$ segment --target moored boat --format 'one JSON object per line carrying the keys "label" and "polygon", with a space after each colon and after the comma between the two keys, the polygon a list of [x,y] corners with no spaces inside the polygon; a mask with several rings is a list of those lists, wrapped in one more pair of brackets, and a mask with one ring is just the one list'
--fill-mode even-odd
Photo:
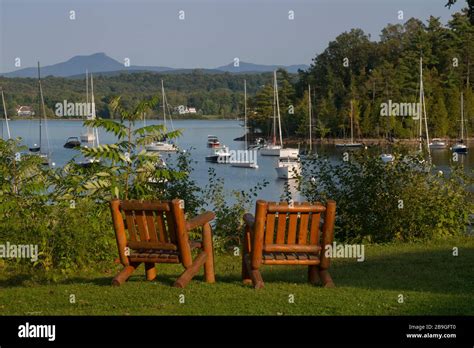
{"label": "moored boat", "polygon": [[[244,129],[245,133],[244,138],[244,150],[243,154],[244,154],[243,158],[238,158],[236,161],[231,158],[232,162],[231,165],[234,167],[245,168],[258,169],[258,165],[256,163],[256,156],[252,160],[252,152],[249,151],[247,147],[248,142],[247,139],[247,97],[246,80],[244,80]],[[257,153],[254,150],[253,153]]]}
{"label": "moored boat", "polygon": [[207,147],[212,148],[216,148],[220,147],[220,142],[217,136],[213,135],[208,135],[207,143]]}
{"label": "moored boat", "polygon": [[145,145],[145,149],[148,151],[168,152],[172,152],[177,151],[177,149],[175,145],[171,143],[166,142],[156,141],[157,142],[152,142],[149,144]]}
{"label": "moored boat", "polygon": [[444,149],[447,147],[447,143],[441,139],[439,138],[434,138],[433,137],[432,142],[429,143],[429,148],[432,149]]}
{"label": "moored boat", "polygon": [[78,147],[81,145],[81,142],[79,138],[77,137],[69,137],[66,141],[65,145],[64,143],[64,148],[68,148],[69,149],[73,148]]}
{"label": "moored boat", "polygon": [[456,144],[451,147],[451,150],[456,153],[462,154],[466,154],[468,152],[468,148],[466,144],[464,142],[464,110],[463,93],[461,93],[461,136],[460,140]]}
{"label": "moored boat", "polygon": [[278,162],[278,166],[275,168],[277,173],[278,178],[287,180],[290,179],[294,179],[301,175],[301,165],[299,161],[294,159],[288,158],[280,158]]}
{"label": "moored boat", "polygon": [[205,158],[207,162],[224,164],[229,163],[230,163],[231,158],[231,154],[228,147],[224,145],[223,147],[213,149],[213,151],[211,155],[207,156]]}

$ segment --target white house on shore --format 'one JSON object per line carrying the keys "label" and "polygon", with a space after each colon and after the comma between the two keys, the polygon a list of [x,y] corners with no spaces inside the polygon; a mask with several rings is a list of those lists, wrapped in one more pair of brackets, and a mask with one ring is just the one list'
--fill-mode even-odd
{"label": "white house on shore", "polygon": [[16,108],[17,114],[17,116],[26,117],[34,116],[35,114],[35,113],[32,107],[28,106],[20,106]]}
{"label": "white house on shore", "polygon": [[197,112],[196,108],[192,107],[188,107],[183,105],[180,105],[174,108],[174,112],[180,115],[191,114],[196,114]]}

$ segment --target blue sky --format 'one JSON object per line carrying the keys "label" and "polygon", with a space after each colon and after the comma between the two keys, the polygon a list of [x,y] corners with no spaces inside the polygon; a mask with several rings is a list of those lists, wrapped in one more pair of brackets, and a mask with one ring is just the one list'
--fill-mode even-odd
{"label": "blue sky", "polygon": [[[22,68],[33,66],[39,59],[43,66],[64,61],[74,56],[103,52],[121,62],[128,57],[133,65],[147,65],[189,68],[210,68],[230,63],[236,57],[243,61],[261,64],[310,64],[313,57],[320,52],[340,33],[358,27],[371,34],[372,39],[378,39],[381,29],[388,23],[404,22],[412,16],[426,21],[430,14],[441,18],[445,24],[452,14],[464,6],[465,2],[461,0],[450,10],[444,7],[447,0],[184,0],[0,0],[0,72],[15,71],[14,58],[21,57]],[[76,11],[76,20],[69,20],[70,10]],[[179,20],[179,10],[185,11],[185,20]],[[397,17],[400,10],[404,11],[404,20],[400,21]],[[294,20],[287,19],[289,10],[294,11]]]}

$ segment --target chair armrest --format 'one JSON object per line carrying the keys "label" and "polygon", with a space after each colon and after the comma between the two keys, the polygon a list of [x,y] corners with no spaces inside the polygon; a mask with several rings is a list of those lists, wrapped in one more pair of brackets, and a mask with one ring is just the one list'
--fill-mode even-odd
{"label": "chair armrest", "polygon": [[255,219],[253,215],[249,213],[245,213],[243,217],[244,222],[248,227],[253,228],[255,221]]}
{"label": "chair armrest", "polygon": [[215,218],[215,214],[212,212],[208,211],[206,212],[201,214],[193,218],[186,222],[186,226],[187,230],[191,230],[197,227],[198,227],[202,226],[211,221]]}

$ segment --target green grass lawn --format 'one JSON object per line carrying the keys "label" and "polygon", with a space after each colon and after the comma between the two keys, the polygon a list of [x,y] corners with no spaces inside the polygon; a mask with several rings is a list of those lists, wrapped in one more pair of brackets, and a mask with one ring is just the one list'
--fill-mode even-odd
{"label": "green grass lawn", "polygon": [[[201,273],[184,289],[174,288],[170,286],[182,270],[180,265],[158,265],[158,278],[152,282],[145,281],[143,268],[139,269],[127,283],[120,287],[110,286],[113,275],[121,268],[111,263],[103,272],[81,272],[71,276],[65,276],[53,283],[33,282],[29,276],[8,272],[0,267],[0,314],[7,315],[474,315],[474,237],[466,237],[452,240],[412,244],[365,245],[366,262],[358,262],[354,259],[334,260],[331,272],[337,288],[327,289],[306,284],[306,267],[264,266],[262,274],[265,282],[265,288],[257,291],[250,287],[242,285],[240,278],[240,257],[227,255],[216,257],[217,284],[205,284]],[[452,256],[453,247],[459,247],[459,256]],[[70,303],[70,294],[75,295],[76,303]],[[180,303],[180,294],[185,295],[185,303]],[[289,303],[289,296],[294,294],[294,303]],[[403,295],[404,303],[398,303],[399,295]]]}

